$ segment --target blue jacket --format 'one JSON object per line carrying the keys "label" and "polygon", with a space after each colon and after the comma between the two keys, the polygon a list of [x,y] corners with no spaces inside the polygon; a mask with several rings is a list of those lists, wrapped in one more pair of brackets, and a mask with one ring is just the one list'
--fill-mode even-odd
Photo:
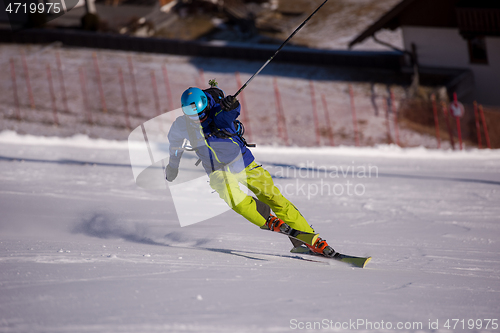
{"label": "blue jacket", "polygon": [[237,135],[232,136],[224,135],[221,130],[231,134],[237,134],[234,122],[239,116],[241,109],[240,105],[229,111],[222,111],[219,103],[224,96],[222,90],[216,88],[212,88],[204,91],[208,99],[208,119],[201,123],[192,121],[183,115],[178,117],[173,124],[168,134],[170,146],[170,159],[169,163],[173,168],[178,168],[182,154],[184,151],[181,147],[185,139],[189,140],[207,173],[208,174],[216,170],[225,169],[227,166],[231,172],[238,173],[254,161],[254,157],[241,138]]}

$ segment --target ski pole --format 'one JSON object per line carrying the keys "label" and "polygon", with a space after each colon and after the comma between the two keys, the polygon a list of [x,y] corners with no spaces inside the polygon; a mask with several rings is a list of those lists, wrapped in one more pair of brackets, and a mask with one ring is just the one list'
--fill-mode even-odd
{"label": "ski pole", "polygon": [[277,50],[255,74],[239,89],[233,97],[235,99],[250,83],[274,58],[289,41],[312,17],[313,16],[320,10],[320,8],[324,6],[328,0],[325,0],[307,19],[302,22],[300,26],[296,28],[294,32],[289,36]]}

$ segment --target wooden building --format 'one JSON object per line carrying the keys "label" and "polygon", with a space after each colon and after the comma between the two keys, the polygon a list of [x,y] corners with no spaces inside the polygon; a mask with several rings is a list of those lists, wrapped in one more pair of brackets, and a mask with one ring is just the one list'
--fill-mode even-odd
{"label": "wooden building", "polygon": [[403,37],[405,52],[411,55],[420,67],[439,68],[458,68],[470,70],[474,77],[474,84],[463,99],[468,102],[475,100],[487,105],[500,106],[500,1],[496,0],[403,0],[349,43],[350,47],[370,37],[377,39],[375,33],[382,29],[392,29],[401,28]]}

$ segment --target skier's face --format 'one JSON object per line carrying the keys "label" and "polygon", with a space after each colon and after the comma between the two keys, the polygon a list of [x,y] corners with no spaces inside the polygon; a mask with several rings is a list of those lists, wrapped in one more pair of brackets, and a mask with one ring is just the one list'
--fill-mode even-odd
{"label": "skier's face", "polygon": [[184,108],[188,108],[192,107],[195,111],[196,109],[196,108],[193,104],[187,107],[183,107],[184,112],[185,111],[185,115],[192,121],[194,122],[198,122],[199,121],[201,123],[205,121],[208,117],[209,110],[208,106],[201,112],[192,115],[186,114],[189,113],[184,110],[186,109]]}

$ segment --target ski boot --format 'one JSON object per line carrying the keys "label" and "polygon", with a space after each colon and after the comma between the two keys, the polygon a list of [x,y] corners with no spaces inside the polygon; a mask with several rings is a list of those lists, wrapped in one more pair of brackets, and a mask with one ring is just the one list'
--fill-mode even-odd
{"label": "ski boot", "polygon": [[288,236],[290,239],[294,239],[302,243],[309,244],[315,244],[318,238],[319,238],[318,234],[305,232],[298,230],[294,229],[286,223],[277,217],[270,215],[265,224],[261,228],[261,229],[274,231]]}
{"label": "ski boot", "polygon": [[317,241],[312,246],[308,244],[304,244],[313,252],[319,254],[321,254],[327,257],[333,257],[336,253],[334,249],[328,245],[328,243],[324,240],[318,237]]}
{"label": "ski boot", "polygon": [[291,229],[291,227],[283,221],[277,217],[270,215],[266,222],[264,226],[260,227],[263,229],[271,230],[271,231],[283,233],[288,234]]}

